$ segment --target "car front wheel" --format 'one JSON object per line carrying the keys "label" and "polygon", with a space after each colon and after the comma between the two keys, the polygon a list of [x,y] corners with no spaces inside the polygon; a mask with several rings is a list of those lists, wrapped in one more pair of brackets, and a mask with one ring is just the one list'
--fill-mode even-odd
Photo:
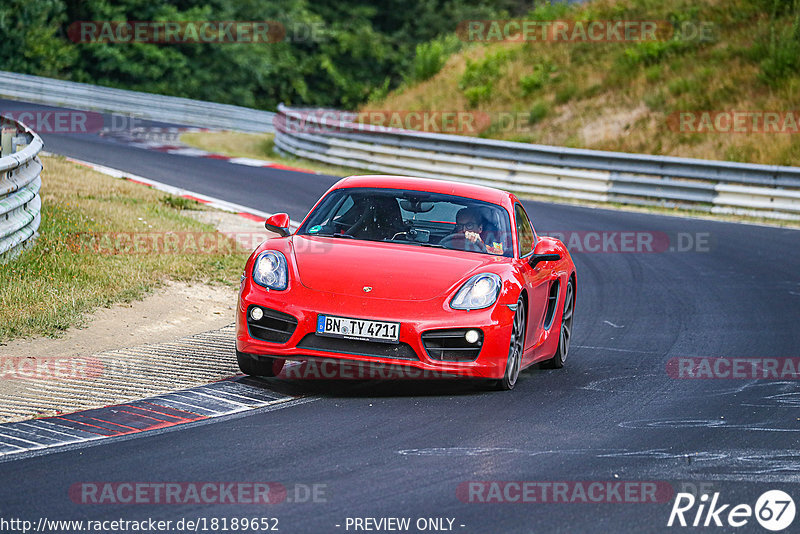
{"label": "car front wheel", "polygon": [[501,390],[509,390],[513,389],[517,381],[520,370],[526,330],[525,312],[525,306],[521,297],[517,303],[515,314],[514,316],[509,348],[504,376],[495,383],[496,389]]}

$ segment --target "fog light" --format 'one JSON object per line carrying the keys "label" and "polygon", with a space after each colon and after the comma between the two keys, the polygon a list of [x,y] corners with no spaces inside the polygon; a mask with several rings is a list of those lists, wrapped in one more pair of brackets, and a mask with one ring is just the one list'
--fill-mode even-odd
{"label": "fog light", "polygon": [[260,320],[263,316],[264,314],[262,309],[258,307],[254,307],[253,309],[252,307],[250,314],[252,319],[256,321]]}
{"label": "fog light", "polygon": [[476,330],[468,330],[465,334],[465,339],[468,343],[473,344],[477,342],[479,338],[479,332]]}

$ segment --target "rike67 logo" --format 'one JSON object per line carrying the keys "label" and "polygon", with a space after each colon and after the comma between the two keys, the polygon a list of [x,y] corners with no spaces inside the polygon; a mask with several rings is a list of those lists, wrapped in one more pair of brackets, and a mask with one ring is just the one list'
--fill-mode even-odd
{"label": "rike67 logo", "polygon": [[754,507],[747,504],[740,504],[734,505],[720,503],[720,492],[714,493],[709,502],[709,494],[702,494],[698,500],[692,493],[678,493],[668,520],[667,526],[720,527],[726,526],[735,528],[742,527],[748,524],[754,516],[758,523],[764,528],[771,531],[782,531],[792,524],[796,513],[795,504],[791,496],[780,490],[771,490],[762,494],[757,500]]}

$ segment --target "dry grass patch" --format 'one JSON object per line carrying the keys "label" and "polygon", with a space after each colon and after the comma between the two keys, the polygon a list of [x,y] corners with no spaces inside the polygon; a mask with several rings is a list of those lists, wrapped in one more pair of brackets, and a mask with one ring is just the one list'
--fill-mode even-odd
{"label": "dry grass patch", "polygon": [[215,132],[193,132],[181,134],[180,141],[190,146],[218,154],[234,157],[242,157],[265,160],[288,166],[295,166],[334,176],[344,176],[352,174],[363,174],[364,171],[350,168],[324,164],[309,160],[282,156],[274,150],[274,134],[264,133],[259,134],[227,131],[219,131]]}
{"label": "dry grass patch", "polygon": [[530,125],[507,129],[494,124],[482,132],[483,137],[585,148],[782,165],[800,165],[800,133],[688,133],[669,128],[669,115],[682,111],[796,111],[800,97],[800,33],[793,35],[793,28],[800,27],[800,3],[781,2],[773,19],[771,0],[614,0],[598,0],[584,4],[541,6],[529,14],[528,18],[542,20],[656,20],[684,24],[708,24],[711,39],[672,39],[650,42],[591,43],[543,42],[473,44],[450,57],[438,74],[411,87],[401,87],[380,101],[367,104],[366,109],[448,111],[462,109],[491,113],[529,113]]}
{"label": "dry grass patch", "polygon": [[[39,335],[55,336],[74,325],[81,325],[87,313],[98,307],[140,299],[167,279],[237,285],[247,254],[236,250],[232,241],[223,236],[215,237],[217,243],[225,245],[215,249],[191,248],[173,249],[166,253],[163,247],[143,247],[136,253],[127,252],[124,246],[117,248],[113,237],[121,233],[206,232],[216,236],[214,228],[182,214],[174,198],[152,189],[123,180],[114,179],[59,158],[43,158],[42,188],[43,216],[39,239],[33,248],[9,264],[0,266],[0,340]],[[111,236],[100,254],[92,243],[104,243],[90,236]]]}
{"label": "dry grass patch", "polygon": [[265,133],[260,134],[226,131],[219,132],[195,132],[185,133],[180,136],[181,141],[191,146],[214,153],[218,153],[234,157],[245,157],[271,160],[274,156],[272,151],[274,135]]}

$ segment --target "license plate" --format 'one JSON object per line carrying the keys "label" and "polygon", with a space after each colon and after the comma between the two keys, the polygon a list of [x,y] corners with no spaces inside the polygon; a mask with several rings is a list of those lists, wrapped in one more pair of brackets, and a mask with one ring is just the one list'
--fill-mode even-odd
{"label": "license plate", "polygon": [[375,321],[326,315],[319,314],[316,331],[316,335],[357,340],[373,341],[393,343],[398,343],[400,323],[394,322]]}

